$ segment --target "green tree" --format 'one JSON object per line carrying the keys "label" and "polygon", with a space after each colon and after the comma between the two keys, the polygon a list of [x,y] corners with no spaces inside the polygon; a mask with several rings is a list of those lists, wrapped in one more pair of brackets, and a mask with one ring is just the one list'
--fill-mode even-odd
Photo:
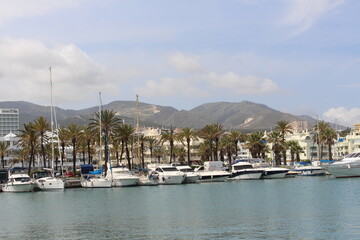
{"label": "green tree", "polygon": [[29,153],[30,157],[29,162],[28,173],[30,176],[31,170],[31,164],[34,163],[36,151],[36,143],[39,136],[39,135],[38,131],[35,130],[34,123],[26,123],[28,124],[24,124],[24,128],[22,129],[20,129],[19,140],[19,145],[23,147],[24,148],[29,149]]}
{"label": "green tree", "polygon": [[4,158],[6,153],[7,153],[9,149],[9,145],[5,142],[0,142],[0,155],[2,163],[2,168],[5,168],[5,162]]}
{"label": "green tree", "polygon": [[46,118],[42,116],[35,120],[34,127],[34,129],[39,133],[40,137],[41,148],[41,152],[43,160],[43,164],[45,168],[46,166],[46,161],[45,146],[45,142],[47,139],[45,135],[46,132],[51,130],[51,128],[50,123],[45,119]]}
{"label": "green tree", "polygon": [[76,124],[73,123],[68,126],[65,131],[67,136],[67,140],[68,138],[72,145],[73,164],[73,171],[75,177],[76,175],[76,160],[77,144],[81,138],[83,133],[82,128]]}
{"label": "green tree", "polygon": [[132,137],[135,132],[135,128],[132,126],[127,124],[123,124],[121,125],[120,125],[115,129],[116,135],[115,139],[116,138],[124,143],[126,154],[127,159],[128,163],[128,167],[131,171],[132,168],[132,164],[131,164],[129,148],[128,144],[130,143]]}
{"label": "green tree", "polygon": [[282,133],[279,131],[274,131],[270,133],[268,137],[268,141],[272,143],[272,150],[274,153],[275,163],[277,166],[281,165],[281,152],[283,151],[284,147],[282,140]]}
{"label": "green tree", "polygon": [[260,132],[254,132],[247,136],[246,141],[246,146],[249,150],[253,158],[261,158],[262,156],[261,154],[266,145],[265,143],[264,133]]}
{"label": "green tree", "polygon": [[179,139],[183,140],[184,138],[187,144],[187,156],[188,164],[190,167],[191,163],[191,145],[190,147],[191,140],[196,140],[197,138],[197,134],[195,130],[191,128],[185,127],[187,128],[183,128],[181,132],[179,134]]}
{"label": "green tree", "polygon": [[292,141],[288,141],[287,144],[289,147],[291,155],[291,161],[292,163],[296,161],[299,162],[300,160],[300,153],[302,153],[304,152],[298,141],[290,140]]}
{"label": "green tree", "polygon": [[169,130],[164,130],[161,134],[161,140],[160,140],[162,143],[169,142],[170,146],[170,164],[171,164],[173,160],[173,156],[174,142],[175,141],[178,139],[178,136],[176,135],[174,130],[172,126],[171,127]]}
{"label": "green tree", "polygon": [[325,144],[328,146],[329,160],[333,160],[332,153],[332,146],[335,142],[335,140],[337,137],[337,132],[333,129],[330,127],[327,128],[323,130],[325,131],[322,132],[324,143]]}
{"label": "green tree", "polygon": [[[104,146],[104,153],[105,163],[104,170],[106,174],[107,172],[107,164],[110,156],[109,153],[109,141],[108,143],[111,134],[113,134],[115,129],[122,123],[122,119],[120,119],[117,115],[115,111],[109,110],[100,110],[101,113],[97,112],[95,113],[95,117],[91,119],[90,118],[90,122],[89,126],[94,130],[100,133],[100,121],[101,123],[101,131],[104,136],[105,143]],[[101,122],[100,120],[101,117]]]}
{"label": "green tree", "polygon": [[[198,136],[206,140],[209,144],[210,149],[211,153],[210,158],[211,161],[215,160],[216,162],[217,158],[218,146],[220,136],[224,133],[223,126],[220,124],[210,124],[212,125],[207,125],[201,129],[198,133]],[[214,144],[215,142],[215,147],[213,146]]]}
{"label": "green tree", "polygon": [[279,121],[276,126],[274,130],[280,132],[281,142],[281,143],[283,147],[282,153],[284,166],[285,165],[287,165],[286,149],[285,138],[286,134],[291,133],[289,134],[293,134],[291,125],[286,121]]}

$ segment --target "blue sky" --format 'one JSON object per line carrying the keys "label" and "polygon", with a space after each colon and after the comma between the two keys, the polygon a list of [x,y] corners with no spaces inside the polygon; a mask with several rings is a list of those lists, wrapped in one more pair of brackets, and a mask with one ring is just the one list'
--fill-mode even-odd
{"label": "blue sky", "polygon": [[360,0],[202,0],[64,0],[60,1],[40,0],[3,0],[0,9],[0,64],[1,100],[22,100],[45,105],[50,104],[49,75],[48,67],[52,67],[55,103],[62,108],[79,109],[98,105],[98,92],[102,92],[103,103],[119,100],[134,100],[137,93],[140,101],[189,110],[203,103],[223,101],[236,102],[246,100],[267,105],[277,110],[299,115],[305,114],[322,119],[350,126],[354,123],[360,123],[360,109],[357,98],[360,87],[359,77],[360,73]]}

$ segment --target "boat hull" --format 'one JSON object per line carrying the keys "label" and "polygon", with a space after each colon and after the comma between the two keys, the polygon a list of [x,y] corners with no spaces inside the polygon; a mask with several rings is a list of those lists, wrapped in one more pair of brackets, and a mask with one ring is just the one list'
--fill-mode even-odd
{"label": "boat hull", "polygon": [[24,183],[9,183],[3,184],[2,191],[5,192],[32,192],[34,190],[35,184],[36,183],[31,182],[28,182]]}
{"label": "boat hull", "polygon": [[112,181],[109,179],[91,179],[89,180],[84,180],[81,182],[81,186],[85,188],[111,188],[112,184]]}
{"label": "boat hull", "polygon": [[160,174],[159,172],[159,184],[165,185],[172,184],[179,184],[183,183],[183,182],[185,178],[185,174],[167,174]]}
{"label": "boat hull", "polygon": [[261,176],[262,179],[276,179],[285,178],[285,177],[288,172],[288,170],[286,169],[273,169],[269,168],[271,169],[265,169],[263,174]]}
{"label": "boat hull", "polygon": [[232,173],[230,177],[233,180],[253,180],[260,179],[264,171],[260,170],[251,170],[249,171],[245,170],[243,171],[237,171]]}
{"label": "boat hull", "polygon": [[183,183],[196,183],[197,181],[200,177],[198,174],[190,174],[186,173],[186,175],[185,179]]}
{"label": "boat hull", "polygon": [[64,190],[65,184],[63,180],[61,179],[49,177],[45,177],[47,178],[42,178],[38,179],[35,181],[36,185],[36,189],[44,191],[60,191]]}
{"label": "boat hull", "polygon": [[116,178],[112,180],[112,187],[121,187],[132,186],[136,186],[139,180],[139,178],[134,176],[135,177],[120,178]]}
{"label": "boat hull", "polygon": [[203,182],[223,182],[227,180],[229,178],[230,174],[231,173],[218,174],[214,174],[203,172],[205,173],[199,173],[199,177],[200,176],[198,181]]}
{"label": "boat hull", "polygon": [[337,178],[345,178],[356,177],[360,177],[360,163],[358,164],[347,164],[329,165],[325,168],[328,172]]}

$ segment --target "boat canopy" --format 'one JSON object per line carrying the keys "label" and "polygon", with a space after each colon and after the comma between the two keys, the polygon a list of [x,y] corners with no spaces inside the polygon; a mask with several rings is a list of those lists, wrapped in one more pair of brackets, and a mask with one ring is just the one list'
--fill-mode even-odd
{"label": "boat canopy", "polygon": [[81,174],[88,174],[91,172],[89,171],[94,171],[94,168],[92,164],[83,164],[85,165],[80,165],[81,169]]}

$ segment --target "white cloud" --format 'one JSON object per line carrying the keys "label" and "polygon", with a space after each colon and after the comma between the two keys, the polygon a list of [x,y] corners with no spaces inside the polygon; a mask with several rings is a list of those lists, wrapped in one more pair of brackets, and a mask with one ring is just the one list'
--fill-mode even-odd
{"label": "white cloud", "polygon": [[42,104],[49,104],[50,93],[49,74],[48,68],[51,66],[54,86],[54,97],[60,105],[68,103],[77,103],[84,102],[100,91],[106,91],[113,94],[118,88],[112,83],[112,79],[108,76],[104,68],[96,62],[74,45],[60,45],[50,48],[38,41],[22,39],[0,38],[0,78],[2,94],[2,100],[16,100],[35,101]]}
{"label": "white cloud", "polygon": [[344,107],[339,107],[335,108],[332,108],[323,113],[324,118],[326,121],[335,122],[341,125],[351,127],[356,123],[360,123],[360,108],[356,108],[348,109]]}
{"label": "white cloud", "polygon": [[291,7],[290,11],[287,15],[283,20],[284,25],[295,26],[297,29],[293,32],[293,36],[299,35],[307,30],[312,27],[314,23],[318,20],[325,14],[339,6],[345,3],[346,0],[291,0]]}
{"label": "white cloud", "polygon": [[16,19],[25,17],[29,17],[46,14],[56,9],[60,8],[64,8],[76,6],[80,0],[63,0],[59,1],[37,0],[17,0],[15,1],[2,1],[0,11],[0,26],[4,24],[9,21]]}
{"label": "white cloud", "polygon": [[191,55],[185,55],[185,54],[181,52],[177,52],[172,55],[171,55],[169,59],[169,63],[176,69],[183,72],[190,73],[198,72],[202,72],[203,70],[199,62],[199,58],[197,56]]}
{"label": "white cloud", "polygon": [[146,85],[143,87],[139,87],[135,90],[141,95],[147,97],[154,97],[175,96],[181,96],[198,97],[209,96],[205,91],[197,89],[196,87],[192,86],[190,79],[165,78],[163,78],[158,82],[151,80],[146,82]]}
{"label": "white cloud", "polygon": [[233,72],[228,72],[228,73],[221,75],[214,73],[209,73],[208,78],[210,83],[213,88],[218,89],[220,88],[232,90],[234,92],[244,94],[269,94],[281,91],[280,89],[272,80],[265,78],[249,75],[245,76],[241,76]]}

